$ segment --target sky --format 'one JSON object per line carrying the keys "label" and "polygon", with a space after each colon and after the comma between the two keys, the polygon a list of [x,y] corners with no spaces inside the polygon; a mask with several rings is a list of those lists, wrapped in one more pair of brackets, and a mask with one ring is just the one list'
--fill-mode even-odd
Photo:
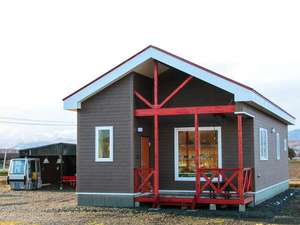
{"label": "sky", "polygon": [[[62,99],[66,96],[147,46],[152,44],[252,87],[282,107],[297,118],[300,118],[299,90],[300,80],[300,25],[299,1],[178,1],[174,0],[170,1],[113,1],[63,1],[35,1],[27,0],[25,1],[0,1],[0,10],[0,148],[14,147],[26,143],[60,139],[65,140],[76,140],[76,113],[63,110]],[[300,128],[300,121],[298,120],[290,129]]]}

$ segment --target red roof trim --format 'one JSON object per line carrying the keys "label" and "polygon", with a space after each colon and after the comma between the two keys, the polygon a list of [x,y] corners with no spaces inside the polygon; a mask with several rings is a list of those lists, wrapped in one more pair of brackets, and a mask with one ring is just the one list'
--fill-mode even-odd
{"label": "red roof trim", "polygon": [[254,89],[246,85],[236,81],[218,73],[208,69],[204,67],[194,63],[181,57],[162,49],[152,45],[150,45],[140,51],[121,63],[111,69],[105,73],[93,80],[74,92],[67,96],[68,97],[63,98],[63,101],[82,90],[83,89],[101,78],[109,73],[127,62],[141,53],[150,48],[153,48],[160,51],[172,56],[189,64],[199,68],[215,75],[236,84],[245,88],[257,94],[278,108],[286,113],[290,116],[295,119],[295,117],[290,114],[279,106],[258,92]]}

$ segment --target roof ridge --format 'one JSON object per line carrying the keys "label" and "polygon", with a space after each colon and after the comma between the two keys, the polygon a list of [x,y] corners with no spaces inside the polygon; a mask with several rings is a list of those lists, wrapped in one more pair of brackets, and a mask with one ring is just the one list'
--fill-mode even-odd
{"label": "roof ridge", "polygon": [[63,102],[64,101],[88,86],[106,75],[135,57],[148,49],[152,48],[169,55],[176,58],[189,64],[205,71],[221,78],[228,81],[247,89],[253,93],[258,95],[263,98],[270,103],[290,116],[295,119],[296,118],[282,108],[257,91],[251,87],[240,82],[234,80],[228,77],[214,71],[202,66],[188,60],[172,53],[156,46],[150,44],[146,47],[122,62],[106,72],[99,76],[95,79],[80,88],[74,92],[63,98]]}

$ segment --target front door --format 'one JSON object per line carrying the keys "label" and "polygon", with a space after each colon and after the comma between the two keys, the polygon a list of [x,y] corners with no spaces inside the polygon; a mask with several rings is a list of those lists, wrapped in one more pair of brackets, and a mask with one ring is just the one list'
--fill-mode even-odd
{"label": "front door", "polygon": [[[150,167],[149,152],[149,137],[146,137],[142,136],[141,139],[141,160],[142,176],[142,182],[143,184],[148,175],[150,170],[149,171]],[[150,185],[149,181],[146,182],[148,183],[143,186],[143,192],[147,192],[150,191]]]}

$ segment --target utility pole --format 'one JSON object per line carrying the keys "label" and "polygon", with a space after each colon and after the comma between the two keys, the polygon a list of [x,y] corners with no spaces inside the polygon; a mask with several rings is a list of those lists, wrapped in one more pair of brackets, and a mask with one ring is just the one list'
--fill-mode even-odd
{"label": "utility pole", "polygon": [[7,155],[7,151],[5,151],[4,156],[3,166],[3,170],[5,170],[6,161]]}

